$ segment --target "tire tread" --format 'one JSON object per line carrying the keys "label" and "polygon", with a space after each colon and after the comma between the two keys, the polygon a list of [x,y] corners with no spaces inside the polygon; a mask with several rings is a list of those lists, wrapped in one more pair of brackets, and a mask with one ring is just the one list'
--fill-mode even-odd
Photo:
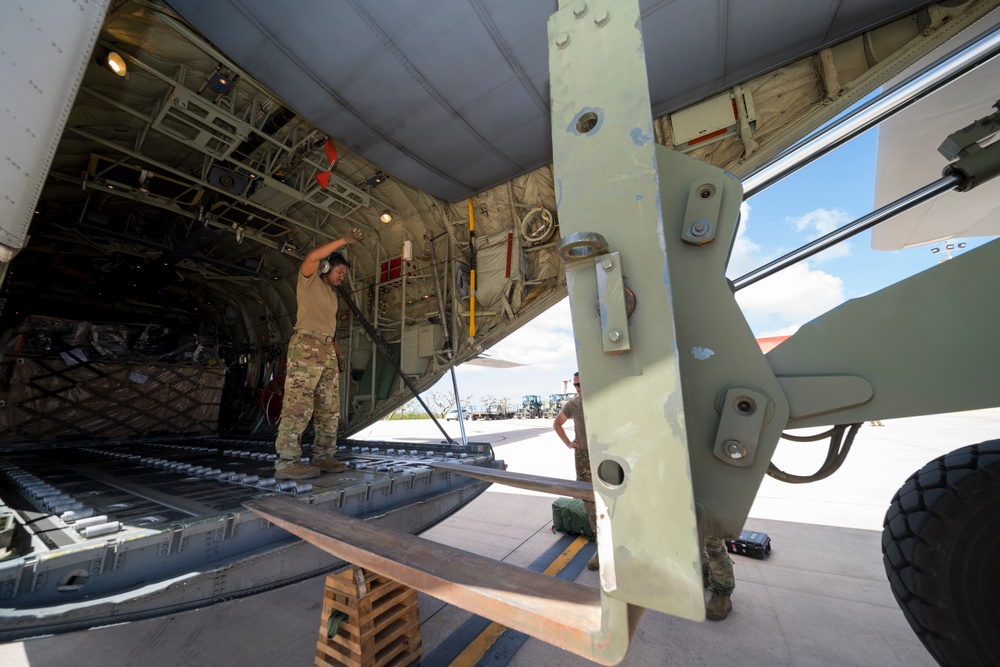
{"label": "tire tread", "polygon": [[984,503],[1000,494],[1000,439],[962,448],[928,463],[905,482],[894,497],[885,516],[882,542],[883,562],[893,593],[908,622],[934,658],[942,665],[968,666],[995,663],[1000,649],[995,638],[981,642],[975,647],[969,646],[962,636],[962,620],[956,612],[944,568],[958,531],[963,527],[968,506]]}

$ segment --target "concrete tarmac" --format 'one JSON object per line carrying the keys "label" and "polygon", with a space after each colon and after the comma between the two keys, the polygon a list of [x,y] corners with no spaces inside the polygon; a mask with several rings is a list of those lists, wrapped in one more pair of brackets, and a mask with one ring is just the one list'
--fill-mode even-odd
{"label": "concrete tarmac", "polygon": [[[909,627],[894,600],[882,566],[880,546],[882,517],[894,493],[910,474],[942,453],[1000,436],[1000,409],[886,421],[883,427],[864,425],[843,468],[827,480],[807,485],[789,485],[765,477],[745,527],[770,535],[774,551],[765,561],[733,555],[737,583],[731,616],[723,622],[694,623],[647,610],[622,665],[639,666],[748,665],[921,667],[935,664]],[[146,664],[151,667],[293,665],[313,665],[325,578],[319,577],[278,590],[159,619],[0,645],[0,664],[9,667],[123,667]],[[425,538],[526,567],[563,537],[551,531],[551,496],[494,486],[463,510],[424,534]],[[574,476],[572,456],[551,430],[551,420],[513,420],[492,422],[465,422],[469,440],[493,442],[496,453],[514,471],[569,478]],[[420,612],[425,663],[451,649],[458,631],[472,615],[421,593]],[[530,638],[503,660],[513,667],[593,665],[590,661]],[[441,440],[441,434],[429,421],[380,422],[355,437],[416,442]],[[788,473],[808,474],[818,468],[827,445],[781,442],[773,462]],[[583,569],[575,581],[597,587],[597,573]],[[450,421],[445,427],[456,438],[459,425]]]}

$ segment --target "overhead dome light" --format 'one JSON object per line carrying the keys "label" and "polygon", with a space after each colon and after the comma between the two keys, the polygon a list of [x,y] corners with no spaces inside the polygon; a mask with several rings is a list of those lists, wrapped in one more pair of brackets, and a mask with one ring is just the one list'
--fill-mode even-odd
{"label": "overhead dome light", "polygon": [[393,217],[389,210],[385,210],[381,213],[380,218],[381,222],[385,223],[389,223],[392,221]]}
{"label": "overhead dome light", "polygon": [[123,57],[116,52],[105,49],[100,49],[97,60],[98,64],[115,74],[122,77],[126,76],[127,72],[127,66]]}
{"label": "overhead dome light", "polygon": [[117,52],[110,52],[107,59],[108,66],[111,71],[119,76],[125,76],[127,72],[127,67],[123,58]]}
{"label": "overhead dome light", "polygon": [[211,88],[221,95],[227,94],[231,88],[234,82],[234,77],[230,76],[221,70],[218,70],[209,77],[208,84]]}

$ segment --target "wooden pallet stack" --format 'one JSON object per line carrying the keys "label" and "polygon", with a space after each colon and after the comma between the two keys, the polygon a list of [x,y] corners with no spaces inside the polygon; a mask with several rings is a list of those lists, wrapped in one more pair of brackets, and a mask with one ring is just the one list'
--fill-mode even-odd
{"label": "wooden pallet stack", "polygon": [[418,663],[422,653],[417,592],[412,589],[363,568],[351,567],[344,571],[327,577],[315,664],[320,667],[403,667]]}

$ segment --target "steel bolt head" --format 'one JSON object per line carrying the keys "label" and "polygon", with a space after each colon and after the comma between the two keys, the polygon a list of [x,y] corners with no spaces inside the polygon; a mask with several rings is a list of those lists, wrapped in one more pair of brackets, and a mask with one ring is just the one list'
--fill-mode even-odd
{"label": "steel bolt head", "polygon": [[693,223],[689,230],[689,233],[691,236],[698,237],[704,236],[709,230],[709,224],[704,220],[700,220],[694,223]]}
{"label": "steel bolt head", "polygon": [[610,19],[610,15],[608,11],[604,9],[600,9],[595,15],[594,22],[598,27],[602,27],[607,24]]}
{"label": "steel bolt head", "polygon": [[613,260],[609,259],[603,259],[602,262],[602,268],[606,271],[611,271],[614,266]]}
{"label": "steel bolt head", "polygon": [[621,341],[623,337],[622,333],[618,330],[612,330],[608,335],[610,341],[616,343]]}
{"label": "steel bolt head", "polygon": [[556,41],[556,46],[561,49],[567,47],[570,42],[570,37],[568,33],[562,32],[557,36]]}
{"label": "steel bolt head", "polygon": [[574,7],[573,11],[574,15],[577,19],[583,18],[587,12],[587,4],[584,2],[578,2]]}
{"label": "steel bolt head", "polygon": [[737,459],[743,458],[745,451],[740,442],[733,440],[725,442],[724,448],[726,453],[730,458]]}

